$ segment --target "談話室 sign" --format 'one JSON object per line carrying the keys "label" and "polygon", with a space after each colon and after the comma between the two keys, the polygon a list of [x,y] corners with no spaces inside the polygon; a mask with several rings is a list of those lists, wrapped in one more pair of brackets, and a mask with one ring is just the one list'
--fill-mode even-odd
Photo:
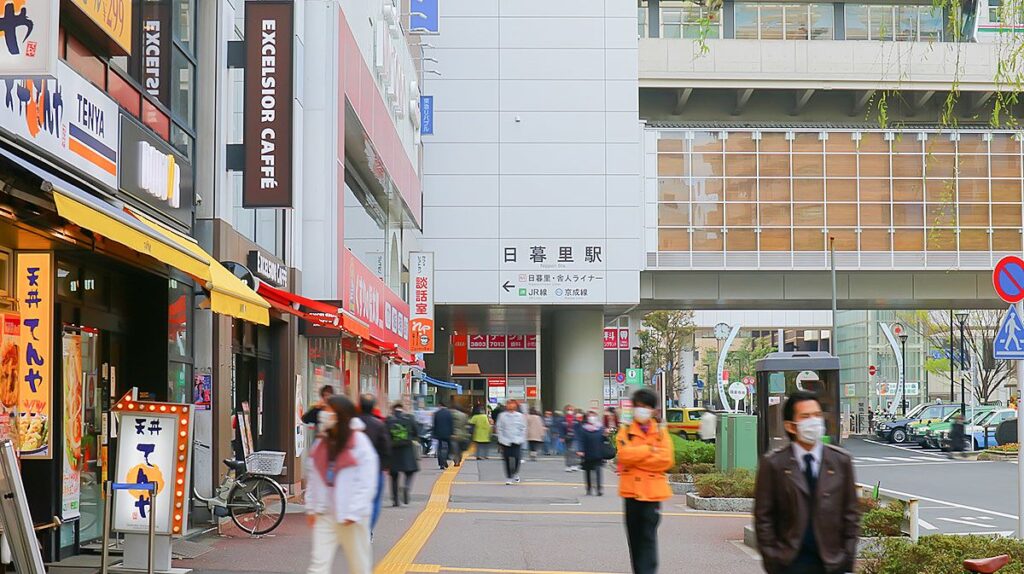
{"label": "\u8ac7\u8a71\u5ba4 sign", "polygon": [[245,69],[243,206],[247,208],[273,207],[282,208],[292,207],[293,45],[293,1],[261,0],[248,0],[245,5],[246,64]]}
{"label": "\u8ac7\u8a71\u5ba4 sign", "polygon": [[192,415],[191,405],[137,401],[132,391],[116,402],[112,410],[119,416],[117,462],[112,480],[119,483],[138,484],[154,483],[156,491],[154,504],[151,493],[145,490],[117,490],[114,495],[114,529],[121,532],[147,532],[149,527],[150,513],[154,513],[156,534],[179,536],[184,532],[188,513],[185,507],[190,491],[190,470]]}

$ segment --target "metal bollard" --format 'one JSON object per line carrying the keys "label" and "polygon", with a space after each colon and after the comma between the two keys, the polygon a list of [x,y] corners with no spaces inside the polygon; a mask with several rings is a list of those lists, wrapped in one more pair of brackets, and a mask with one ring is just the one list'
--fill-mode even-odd
{"label": "metal bollard", "polygon": [[113,499],[111,481],[104,482],[105,501],[104,508],[101,560],[101,565],[100,574],[108,574],[109,542],[111,526],[111,518]]}

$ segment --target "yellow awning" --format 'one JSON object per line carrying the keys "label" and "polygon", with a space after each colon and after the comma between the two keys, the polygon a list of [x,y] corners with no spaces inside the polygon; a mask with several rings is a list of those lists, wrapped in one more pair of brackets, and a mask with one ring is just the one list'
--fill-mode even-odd
{"label": "yellow awning", "polygon": [[210,293],[210,309],[215,312],[263,325],[269,325],[269,312],[270,304],[263,298],[202,249],[194,239],[183,235],[145,216],[132,212],[142,223],[181,247],[198,256],[205,257],[209,262],[207,273],[210,278],[206,287]]}
{"label": "yellow awning", "polygon": [[200,249],[198,253],[184,248],[175,242],[169,240],[165,234],[153,232],[150,227],[98,200],[73,198],[62,190],[54,188],[53,198],[59,215],[79,226],[167,264],[204,281],[211,281],[211,258]]}

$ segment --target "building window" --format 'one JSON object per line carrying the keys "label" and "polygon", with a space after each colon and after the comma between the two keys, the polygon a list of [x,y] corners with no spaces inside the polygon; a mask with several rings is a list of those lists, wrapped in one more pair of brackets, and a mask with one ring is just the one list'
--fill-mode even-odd
{"label": "building window", "polygon": [[645,1],[638,5],[638,38],[646,38],[648,35],[648,24],[647,20],[648,14],[648,7]]}
{"label": "building window", "polygon": [[705,38],[721,38],[721,25],[720,12],[716,10],[710,10],[706,7],[687,2],[685,3],[665,3],[661,5],[661,37],[694,39]]}
{"label": "building window", "polygon": [[943,23],[942,9],[932,6],[847,4],[845,8],[846,22],[846,39],[851,40],[912,41],[942,41]]}
{"label": "building window", "polygon": [[750,39],[773,40],[777,39],[798,40],[828,40],[834,38],[834,20],[832,4],[779,4],[735,3],[734,8],[735,38]]}

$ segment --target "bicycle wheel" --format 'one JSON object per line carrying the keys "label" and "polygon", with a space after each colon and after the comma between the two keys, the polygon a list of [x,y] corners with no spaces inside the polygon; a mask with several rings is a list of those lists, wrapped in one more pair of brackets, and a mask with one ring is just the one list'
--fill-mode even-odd
{"label": "bicycle wheel", "polygon": [[256,475],[245,475],[233,486],[228,495],[228,508],[233,522],[242,530],[254,536],[264,535],[274,530],[281,522],[285,516],[286,502],[284,492],[278,484],[267,477]]}

